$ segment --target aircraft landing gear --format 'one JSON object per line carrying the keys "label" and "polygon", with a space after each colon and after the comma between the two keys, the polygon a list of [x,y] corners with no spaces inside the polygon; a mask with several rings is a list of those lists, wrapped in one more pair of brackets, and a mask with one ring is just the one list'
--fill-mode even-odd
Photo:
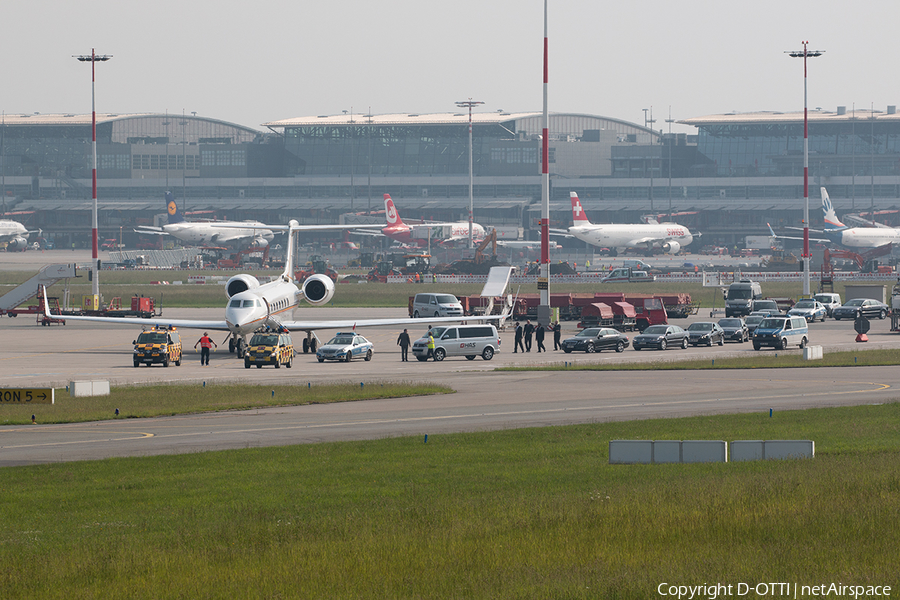
{"label": "aircraft landing gear", "polygon": [[302,345],[303,353],[316,352],[318,345],[318,340],[315,335],[311,330],[304,339]]}

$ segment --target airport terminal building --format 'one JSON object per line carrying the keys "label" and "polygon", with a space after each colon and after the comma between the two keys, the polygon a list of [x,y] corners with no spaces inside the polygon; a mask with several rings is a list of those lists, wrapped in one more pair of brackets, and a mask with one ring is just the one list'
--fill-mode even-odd
{"label": "airport terminal building", "polygon": [[[469,114],[328,115],[271,121],[257,129],[191,114],[99,114],[97,120],[100,231],[148,223],[163,210],[163,193],[170,189],[186,210],[214,212],[218,218],[332,223],[342,214],[382,210],[382,195],[390,192],[405,216],[442,219],[467,218],[469,179]],[[696,135],[666,134],[638,124],[595,115],[556,113],[550,115],[551,219],[555,228],[571,224],[569,192],[576,191],[594,222],[633,222],[645,214],[686,213],[676,219],[719,243],[736,244],[743,236],[766,233],[766,225],[798,224],[802,213],[803,113],[760,112],[691,118],[678,122],[698,128]],[[89,226],[91,187],[91,115],[5,115],[0,123],[0,192],[6,211],[28,213],[28,225],[72,236]],[[900,208],[900,115],[890,106],[884,111],[811,110],[809,131],[811,207],[818,208],[818,186],[826,185],[839,212]],[[484,224],[520,227],[525,238],[536,239],[540,209],[541,113],[473,113],[472,118],[472,157],[476,221]],[[813,227],[821,219],[819,211],[811,210]]]}

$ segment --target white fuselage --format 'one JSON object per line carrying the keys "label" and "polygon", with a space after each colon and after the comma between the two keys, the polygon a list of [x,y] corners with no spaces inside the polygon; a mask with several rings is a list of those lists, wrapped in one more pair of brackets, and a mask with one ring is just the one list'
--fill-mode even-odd
{"label": "white fuselage", "polygon": [[283,277],[253,289],[237,293],[229,298],[225,311],[226,322],[233,335],[238,336],[248,335],[264,325],[271,316],[278,319],[290,318],[299,301],[303,296],[301,290],[294,283],[286,281]]}
{"label": "white fuselage", "polygon": [[617,248],[639,247],[644,248],[658,246],[667,241],[675,241],[683,247],[693,242],[693,236],[686,227],[673,223],[661,223],[659,224],[595,224],[575,225],[569,228],[568,232],[576,238],[600,247]]}
{"label": "white fuselage", "polygon": [[870,228],[864,227],[855,227],[842,230],[834,231],[825,231],[827,237],[837,243],[849,248],[875,248],[889,243],[900,244],[900,229],[874,227]]}
{"label": "white fuselage", "polygon": [[28,232],[24,225],[18,222],[10,220],[0,220],[0,241],[9,241],[18,237],[27,238]]}
{"label": "white fuselage", "polygon": [[[272,230],[234,227],[224,228],[211,223],[182,222],[178,223],[162,225],[162,231],[188,244],[229,243],[234,241],[258,238],[262,238],[271,241],[274,237]],[[235,223],[238,227],[242,223]]]}

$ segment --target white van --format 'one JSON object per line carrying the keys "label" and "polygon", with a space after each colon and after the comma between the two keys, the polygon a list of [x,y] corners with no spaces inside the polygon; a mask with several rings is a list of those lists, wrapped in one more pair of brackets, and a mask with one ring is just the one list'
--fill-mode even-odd
{"label": "white van", "polygon": [[[479,355],[485,360],[491,360],[496,352],[500,350],[500,339],[495,325],[471,325],[439,326],[432,328],[431,332],[435,340],[434,361],[442,361],[445,357],[456,356],[464,356],[469,360],[473,360]],[[428,356],[428,333],[423,337],[415,341],[412,349],[414,354],[419,361],[426,361]]]}
{"label": "white van", "polygon": [[801,349],[805,348],[808,342],[809,331],[806,319],[801,316],[788,316],[776,315],[767,317],[759,324],[754,333],[753,344],[754,350],[759,350],[763,346],[770,346],[784,351],[789,345],[797,344]]}
{"label": "white van", "polygon": [[437,317],[460,317],[464,316],[462,306],[457,297],[451,294],[435,293],[418,293],[414,298],[412,309],[412,315],[414,318]]}

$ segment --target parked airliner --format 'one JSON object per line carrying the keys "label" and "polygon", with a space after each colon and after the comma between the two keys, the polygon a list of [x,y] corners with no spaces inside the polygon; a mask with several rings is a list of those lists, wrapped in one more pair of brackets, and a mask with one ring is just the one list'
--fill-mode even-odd
{"label": "parked airliner", "polygon": [[0,243],[7,242],[7,250],[21,250],[26,248],[28,244],[27,237],[32,233],[40,233],[40,230],[30,231],[22,224],[16,221],[8,220],[0,220]]}
{"label": "parked airliner", "polygon": [[326,305],[334,295],[335,287],[331,278],[323,274],[315,274],[307,278],[299,288],[294,278],[293,259],[296,232],[330,226],[302,226],[294,219],[287,225],[258,225],[274,231],[284,230],[289,233],[284,272],[276,280],[263,284],[251,274],[237,274],[226,281],[225,292],[228,299],[223,320],[206,320],[116,317],[51,315],[44,290],[45,315],[52,318],[134,325],[154,325],[230,332],[230,348],[236,348],[240,358],[246,345],[246,336],[264,326],[297,331],[304,331],[308,334],[303,343],[304,352],[315,351],[318,344],[314,331],[322,329],[346,329],[371,326],[396,325],[413,325],[474,320],[503,320],[507,315],[472,317],[453,317],[337,320],[325,321],[293,321],[293,313],[302,300],[314,306]]}
{"label": "parked airliner", "polygon": [[269,229],[259,229],[260,223],[255,221],[241,222],[229,222],[232,227],[226,228],[218,227],[217,223],[205,222],[189,222],[185,220],[171,192],[166,192],[166,206],[168,217],[168,223],[160,227],[139,226],[134,229],[137,233],[153,235],[169,235],[176,238],[189,245],[216,244],[243,244],[249,241],[250,245],[265,247],[274,237],[273,231]]}
{"label": "parked airliner", "polygon": [[[830,242],[850,248],[876,248],[889,243],[900,244],[900,229],[888,227],[849,227],[840,221],[836,214],[832,203],[825,187],[821,187],[822,207],[824,215],[824,230],[809,230],[824,234],[825,238],[810,238],[811,241],[824,242]],[[770,226],[770,232],[773,236],[784,239],[804,239],[800,237],[780,236],[776,235]],[[799,229],[794,226],[789,229]]]}
{"label": "parked airliner", "polygon": [[665,254],[675,254],[693,241],[693,236],[687,227],[672,223],[620,224],[592,224],[586,216],[576,192],[570,192],[573,215],[573,226],[566,231],[556,232],[567,234],[596,246],[609,248],[615,255],[619,248],[641,248],[649,250],[658,246]]}

